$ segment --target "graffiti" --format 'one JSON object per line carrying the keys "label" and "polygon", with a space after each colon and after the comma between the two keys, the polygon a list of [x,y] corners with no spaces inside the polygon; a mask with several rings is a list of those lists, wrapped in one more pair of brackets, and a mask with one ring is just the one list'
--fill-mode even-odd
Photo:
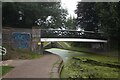
{"label": "graffiti", "polygon": [[18,48],[29,48],[30,46],[29,41],[30,43],[30,34],[28,33],[19,33],[17,32],[12,34],[12,39],[13,43],[15,43]]}

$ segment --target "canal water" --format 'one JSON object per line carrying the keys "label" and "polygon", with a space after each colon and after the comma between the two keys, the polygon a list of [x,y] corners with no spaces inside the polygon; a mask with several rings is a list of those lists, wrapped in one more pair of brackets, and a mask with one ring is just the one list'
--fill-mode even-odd
{"label": "canal water", "polygon": [[83,56],[87,54],[84,53],[75,51],[66,50],[57,48],[52,48],[50,49],[46,49],[46,51],[50,52],[59,56],[63,59],[64,62],[67,62],[67,60],[73,57],[79,56]]}

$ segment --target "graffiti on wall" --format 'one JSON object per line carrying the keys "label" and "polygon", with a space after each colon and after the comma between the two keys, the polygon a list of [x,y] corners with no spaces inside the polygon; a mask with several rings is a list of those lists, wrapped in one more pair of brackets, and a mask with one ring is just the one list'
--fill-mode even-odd
{"label": "graffiti on wall", "polygon": [[15,32],[13,33],[12,34],[12,38],[13,44],[14,42],[18,49],[19,48],[29,48],[30,46],[29,42],[30,44],[30,34],[29,33]]}

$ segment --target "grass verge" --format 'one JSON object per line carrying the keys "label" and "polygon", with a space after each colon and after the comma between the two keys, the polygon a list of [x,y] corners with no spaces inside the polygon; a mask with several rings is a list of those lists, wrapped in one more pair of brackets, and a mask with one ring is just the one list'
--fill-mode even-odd
{"label": "grass verge", "polygon": [[34,59],[39,58],[43,56],[42,54],[35,53],[30,50],[26,49],[20,49],[14,48],[11,46],[6,44],[2,45],[7,49],[7,54],[2,56],[2,60],[16,59]]}
{"label": "grass verge", "polygon": [[0,66],[0,73],[2,76],[6,74],[14,68],[15,67],[9,66]]}
{"label": "grass verge", "polygon": [[2,57],[3,60],[14,59],[34,59],[39,58],[43,56],[42,54],[34,53],[30,51],[26,50],[17,49],[12,51],[9,50],[9,52],[7,52],[7,54],[3,56]]}

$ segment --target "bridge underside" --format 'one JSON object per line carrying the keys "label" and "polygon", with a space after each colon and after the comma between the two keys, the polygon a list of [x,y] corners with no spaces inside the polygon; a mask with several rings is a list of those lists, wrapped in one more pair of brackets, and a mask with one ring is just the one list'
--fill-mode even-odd
{"label": "bridge underside", "polygon": [[107,40],[103,40],[95,39],[86,39],[74,38],[41,38],[41,42],[52,42],[61,41],[74,42],[94,42],[107,43]]}

